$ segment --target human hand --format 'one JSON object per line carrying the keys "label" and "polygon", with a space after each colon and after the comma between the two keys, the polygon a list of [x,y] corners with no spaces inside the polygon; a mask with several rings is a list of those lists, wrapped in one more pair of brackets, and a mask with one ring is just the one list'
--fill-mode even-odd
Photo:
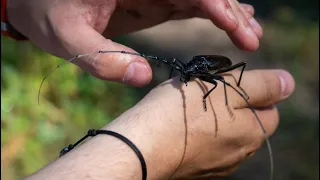
{"label": "human hand", "polygon": [[[30,0],[26,1],[20,0],[8,0],[8,17],[9,21],[14,27],[38,46],[47,51],[55,55],[68,59],[78,54],[83,54],[99,50],[115,50],[136,52],[130,48],[111,41],[109,38],[122,34],[131,32],[150,27],[170,20],[191,18],[194,17],[209,18],[218,27],[225,30],[235,44],[240,48],[244,50],[252,51],[258,48],[259,44],[259,39],[262,35],[262,29],[253,18],[254,10],[252,6],[244,4],[240,4],[235,0],[162,0],[158,1],[146,0],[142,1],[128,0],[121,1],[111,0],[92,0],[88,1],[76,0],[71,1],[59,0]],[[84,70],[101,79],[122,82],[137,86],[142,86],[150,82],[152,75],[151,69],[146,60],[140,57],[120,54],[104,54],[97,56],[90,56],[79,59],[73,62]]]}
{"label": "human hand", "polygon": [[[253,155],[256,150],[261,146],[265,139],[264,135],[261,128],[254,115],[250,110],[244,100],[232,89],[227,86],[229,104],[235,115],[234,121],[230,116],[225,105],[225,98],[222,83],[219,83],[217,88],[211,93],[210,98],[207,102],[208,106],[208,112],[204,111],[202,105],[202,96],[206,93],[198,86],[203,86],[200,81],[194,81],[185,86],[180,83],[178,77],[160,85],[153,90],[140,102],[132,109],[120,116],[119,121],[115,120],[105,128],[114,130],[133,138],[133,142],[142,142],[136,146],[143,149],[143,153],[147,158],[147,163],[150,174],[155,173],[170,175],[174,174],[173,179],[197,179],[230,175],[244,160]],[[275,104],[289,97],[294,89],[294,80],[288,72],[281,70],[254,70],[252,71],[245,71],[242,78],[241,87],[247,92],[250,97],[249,102],[254,108],[269,136],[273,134],[277,127],[279,119],[278,112]],[[127,130],[131,123],[141,124],[141,128]],[[225,76],[227,82],[236,87],[234,79],[230,76]],[[240,71],[233,71],[232,73],[236,78],[240,76]],[[144,143],[140,138],[145,139],[150,139],[151,144]],[[202,83],[210,90],[213,84]],[[140,116],[140,120],[136,121],[136,116]],[[166,167],[167,172],[160,167]],[[137,132],[144,132],[143,136]],[[169,179],[168,175],[162,179]],[[173,171],[178,167],[177,172]],[[122,122],[125,126],[121,126]]]}
{"label": "human hand", "polygon": [[[148,180],[189,179],[198,179],[230,175],[243,161],[254,153],[262,144],[264,140],[264,135],[259,124],[243,99],[232,89],[227,86],[229,104],[235,116],[235,120],[231,118],[226,108],[223,86],[219,81],[217,88],[212,92],[207,100],[208,112],[203,111],[202,97],[205,93],[201,87],[211,88],[213,84],[203,83],[198,80],[190,81],[187,87],[176,77],[157,86],[145,97],[140,102],[103,128],[114,131],[123,135],[132,141],[141,151],[146,161],[148,172]],[[125,143],[111,136],[99,135],[94,137],[28,178],[28,180],[49,179],[94,179],[124,179],[141,180],[141,165],[135,154]],[[278,124],[279,118],[275,104],[289,97],[294,89],[294,80],[290,74],[282,70],[253,70],[244,72],[240,86],[247,92],[250,97],[249,102],[254,108],[269,136],[273,134]],[[230,76],[225,75],[226,81],[236,87],[234,79]],[[240,71],[231,71],[235,78],[239,76]]]}

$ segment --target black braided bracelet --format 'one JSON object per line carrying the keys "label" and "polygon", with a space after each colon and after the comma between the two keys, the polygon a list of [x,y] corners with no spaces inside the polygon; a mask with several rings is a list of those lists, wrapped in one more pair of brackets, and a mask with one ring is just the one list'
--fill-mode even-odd
{"label": "black braided bracelet", "polygon": [[128,139],[120,134],[117,133],[112,131],[104,130],[100,130],[90,129],[86,135],[74,144],[73,145],[71,144],[60,151],[60,157],[72,150],[73,148],[79,144],[88,137],[92,136],[96,136],[98,134],[105,134],[113,136],[120,139],[133,149],[136,154],[138,157],[141,163],[142,173],[142,180],[146,180],[147,178],[147,170],[146,163],[142,154],[138,148]]}

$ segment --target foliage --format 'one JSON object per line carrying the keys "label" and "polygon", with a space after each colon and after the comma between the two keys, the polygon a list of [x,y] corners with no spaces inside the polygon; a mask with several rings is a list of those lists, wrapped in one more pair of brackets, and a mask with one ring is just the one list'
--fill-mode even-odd
{"label": "foliage", "polygon": [[[37,105],[37,95],[39,86],[42,79],[50,70],[64,60],[47,54],[28,43],[18,43],[7,38],[1,37],[1,123],[1,160],[2,178],[10,180],[19,179],[37,170],[56,158],[62,147],[77,140],[90,128],[100,128],[118,116],[137,102],[150,88],[142,89],[137,89],[117,83],[105,82],[92,77],[75,66],[70,64],[62,67],[46,80],[41,93],[40,106]],[[272,143],[274,147],[276,168],[276,179],[282,180],[287,179],[319,179],[319,140],[318,136],[319,130],[319,80],[318,76],[319,70],[319,31],[318,22],[308,21],[295,11],[287,7],[278,7],[264,21],[264,36],[258,53],[262,54],[258,61],[268,64],[266,68],[284,68],[292,73],[296,81],[296,90],[292,97],[283,103],[279,104],[279,110],[281,117],[279,128],[272,138]],[[257,168],[257,173],[268,169],[267,161],[259,161],[259,166],[253,165],[248,173],[240,175],[246,178],[256,173],[252,169]],[[125,38],[120,38],[121,43],[127,43]]]}
{"label": "foliage", "polygon": [[127,109],[134,105],[137,100],[135,93],[131,88],[118,83],[104,82],[95,78],[83,72],[75,66],[70,64],[61,67],[51,76],[44,82],[39,107],[37,104],[37,95],[40,83],[45,74],[46,74],[59,63],[65,61],[55,57],[44,53],[28,43],[19,44],[10,39],[1,37],[2,47],[1,52],[1,117],[2,177],[5,179],[20,179],[24,176],[33,172],[55,159],[62,147],[77,140],[80,137],[90,128],[100,128],[118,116]]}

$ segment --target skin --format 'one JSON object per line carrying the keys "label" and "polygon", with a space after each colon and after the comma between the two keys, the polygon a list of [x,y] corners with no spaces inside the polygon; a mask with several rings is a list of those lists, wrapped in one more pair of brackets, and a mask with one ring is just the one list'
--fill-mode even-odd
{"label": "skin", "polygon": [[[174,78],[158,86],[136,105],[103,128],[115,131],[130,139],[142,151],[148,167],[148,179],[204,179],[213,177],[230,175],[240,164],[244,160],[254,154],[264,141],[262,132],[256,120],[242,99],[232,89],[228,88],[229,104],[235,115],[235,121],[231,118],[224,104],[223,86],[219,85],[207,100],[208,111],[204,112],[202,105],[202,97],[207,89],[213,85],[192,80],[186,87],[179,82],[179,78]],[[262,29],[253,17],[254,11],[252,5],[240,4],[234,0],[159,0],[155,1],[147,0],[67,0],[27,0],[8,0],[8,18],[10,23],[20,32],[29,38],[31,42],[50,53],[68,59],[78,54],[89,53],[98,50],[114,50],[136,52],[132,49],[111,41],[109,38],[126,33],[132,32],[157,25],[167,21],[197,17],[210,19],[215,25],[226,32],[237,47],[246,51],[255,51],[259,46],[259,40],[263,35]],[[100,134],[27,178],[29,180],[48,179],[141,179],[141,170],[140,163],[133,151],[118,139]],[[244,73],[242,85],[250,97],[249,101],[255,108],[269,136],[275,131],[279,121],[278,113],[274,104],[287,98],[294,91],[294,80],[289,73],[279,70],[257,70]],[[142,86],[150,82],[152,75],[150,66],[146,60],[135,56],[116,54],[104,54],[79,59],[73,63],[100,79],[121,82],[137,86]],[[226,80],[235,86],[235,80],[226,75]],[[232,71],[236,78],[240,75],[238,71]]]}
{"label": "skin", "polygon": [[[206,18],[211,20],[215,25],[227,33],[236,46],[243,50],[250,51],[256,50],[259,46],[259,40],[262,36],[262,29],[253,17],[254,11],[252,6],[245,4],[240,4],[235,0],[120,0],[40,0],[30,0],[26,1],[20,0],[8,0],[8,5],[7,9],[9,22],[20,32],[24,35],[29,38],[31,42],[48,52],[65,59],[68,59],[78,54],[84,54],[99,50],[115,50],[135,52],[133,49],[114,42],[109,39],[115,36],[136,31],[154,26],[170,20],[186,19],[194,17]],[[147,61],[144,58],[127,55],[113,54],[86,57],[73,62],[85,71],[90,73],[99,79],[121,82],[136,86],[143,86],[149,83],[152,78],[152,71]]]}
{"label": "skin", "polygon": [[[187,87],[179,82],[179,76],[165,82],[156,87],[137,104],[109,124],[102,128],[115,131],[130,139],[141,151],[146,161],[149,180],[185,179],[205,179],[214,177],[230,175],[243,161],[254,154],[264,141],[262,131],[257,121],[244,102],[231,88],[227,88],[230,106],[235,115],[234,121],[226,110],[223,92],[223,87],[220,82],[207,101],[208,111],[204,112],[202,105],[203,88],[210,88],[213,84],[203,83],[197,80],[190,82]],[[91,139],[27,178],[27,180],[41,180],[62,179],[93,179],[97,180],[108,179],[124,179],[141,180],[141,168],[139,160],[131,149],[121,141],[108,135],[99,135]],[[294,89],[294,80],[288,72],[281,70],[253,70],[244,72],[242,86],[247,92],[250,97],[250,103],[256,110],[269,136],[274,133],[279,122],[279,116],[275,104],[289,97]],[[231,76],[225,76],[226,80],[236,87],[236,84]],[[238,77],[240,71],[233,71],[233,76]],[[254,81],[256,86],[251,86]]]}

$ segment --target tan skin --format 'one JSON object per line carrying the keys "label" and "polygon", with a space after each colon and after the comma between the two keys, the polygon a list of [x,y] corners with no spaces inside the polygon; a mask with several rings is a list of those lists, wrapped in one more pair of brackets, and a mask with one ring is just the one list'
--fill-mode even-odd
{"label": "tan skin", "polygon": [[[164,180],[169,178],[176,179],[208,178],[228,175],[234,171],[242,161],[254,153],[264,141],[261,129],[245,103],[232,89],[228,88],[229,102],[234,112],[236,118],[233,122],[226,109],[221,83],[209,97],[207,101],[208,111],[204,112],[202,106],[203,90],[199,87],[200,81],[191,81],[187,88],[179,82],[177,77],[153,89],[148,95],[132,108],[103,128],[113,130],[125,136],[135,143],[142,152],[146,160],[148,168],[148,179]],[[8,0],[8,14],[10,23],[33,43],[52,54],[65,58],[98,50],[121,50],[135,52],[130,48],[113,42],[108,38],[118,35],[135,31],[149,27],[174,19],[185,19],[193,17],[209,18],[216,26],[224,30],[229,36],[236,46],[243,50],[250,51],[256,50],[259,45],[259,40],[262,36],[262,30],[258,23],[253,19],[254,10],[251,5],[240,4],[234,0],[126,0],[122,1],[110,0]],[[55,161],[27,178],[31,180],[46,179],[137,179],[141,179],[141,168],[137,158],[130,148],[117,139],[104,135],[99,135],[73,151]],[[289,73],[279,70],[257,70],[245,72],[242,81],[242,86],[247,92],[250,97],[250,103],[254,106],[266,129],[269,135],[274,132],[278,124],[279,119],[277,110],[274,104],[287,98],[294,91],[294,80]],[[152,77],[151,68],[145,59],[129,55],[109,54],[80,59],[74,63],[86,71],[101,79],[122,82],[137,86],[148,84]],[[226,76],[227,81],[235,85],[234,80]],[[134,70],[130,73],[131,79],[128,75],[128,70]],[[210,89],[211,84],[203,83]],[[236,78],[240,72],[234,71]]]}
{"label": "tan skin", "polygon": [[[109,124],[102,128],[117,132],[130,139],[141,151],[145,158],[148,169],[148,180],[186,179],[208,179],[214,177],[230,175],[244,160],[251,156],[264,143],[264,137],[261,129],[256,119],[243,100],[232,89],[228,87],[229,103],[235,115],[234,121],[230,116],[224,104],[223,87],[220,82],[208,100],[208,111],[204,112],[202,105],[202,97],[204,93],[201,87],[210,88],[213,84],[203,83],[204,87],[199,80],[190,82],[187,87],[179,82],[179,78],[175,77],[159,85],[138,103]],[[108,179],[124,179],[141,180],[141,167],[138,158],[128,146],[118,139],[105,135],[98,135],[72,151],[30,176],[26,180],[79,179],[85,180],[93,179],[97,180]],[[255,108],[269,136],[275,132],[279,122],[279,116],[275,104],[289,97],[294,89],[294,80],[288,72],[281,70],[254,70],[244,72],[242,86],[250,97],[249,101]],[[235,86],[236,84],[230,76],[225,76],[227,81]],[[234,76],[238,76],[240,71],[234,71]],[[280,76],[285,84],[281,85]],[[214,131],[218,125],[218,132]],[[255,82],[254,87],[251,82]]]}
{"label": "tan skin", "polygon": [[[135,52],[133,49],[111,41],[109,38],[126,33],[136,31],[156,25],[170,20],[183,19],[194,17],[209,18],[216,26],[224,30],[235,44],[238,48],[248,51],[253,51],[257,49],[259,45],[259,39],[262,35],[262,30],[258,23],[253,19],[254,10],[252,6],[244,4],[240,4],[234,0],[121,0],[40,0],[30,0],[26,1],[20,0],[8,0],[8,18],[10,23],[19,31],[26,36],[35,44],[41,48],[53,54],[67,59],[79,54],[89,53],[98,50],[115,50]],[[150,82],[152,75],[151,69],[147,61],[143,58],[125,55],[115,54],[110,55],[92,56],[73,62],[86,71],[101,79],[122,82],[137,86],[143,86]],[[233,14],[235,15],[230,19],[228,15]]]}

